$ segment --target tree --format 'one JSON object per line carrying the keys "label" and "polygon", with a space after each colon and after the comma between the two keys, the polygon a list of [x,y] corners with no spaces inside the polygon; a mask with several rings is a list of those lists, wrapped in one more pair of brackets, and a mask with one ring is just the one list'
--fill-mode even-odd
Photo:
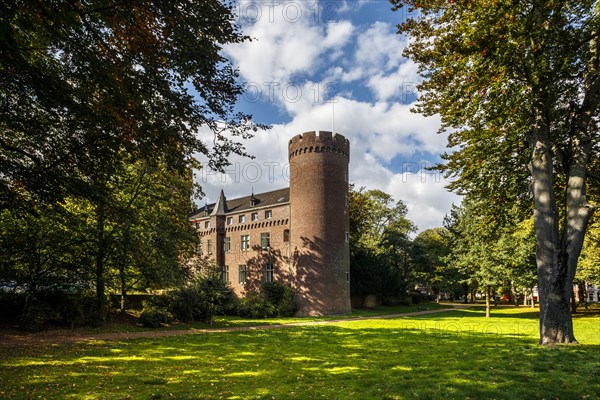
{"label": "tree", "polygon": [[382,303],[397,303],[401,297],[405,295],[410,283],[414,282],[414,265],[415,249],[408,235],[416,229],[413,223],[406,218],[407,209],[402,201],[395,201],[390,195],[379,190],[369,190],[365,191],[362,187],[359,191],[351,190],[349,198],[350,241],[351,289],[352,294],[363,298],[368,295],[376,295]]}
{"label": "tree", "polygon": [[422,256],[417,260],[419,272],[422,282],[429,284],[438,302],[442,293],[452,293],[456,291],[456,286],[459,280],[457,271],[450,268],[445,260],[450,252],[450,242],[451,236],[449,231],[444,227],[428,229],[418,234],[414,240],[414,244],[419,248],[418,252]]}
{"label": "tree", "polygon": [[[531,299],[531,306],[534,307],[533,290],[537,281],[536,276],[535,261],[535,234],[533,217],[504,227],[500,236],[495,246],[498,260],[505,266],[506,273],[506,277],[515,296],[515,303],[517,306],[517,299],[520,294]],[[523,293],[519,293],[522,289]]]}
{"label": "tree", "polygon": [[450,255],[444,260],[463,277],[462,281],[465,285],[465,297],[467,296],[470,288],[479,287],[485,291],[486,299],[486,318],[491,316],[490,300],[495,293],[495,289],[501,285],[506,274],[506,268],[498,257],[495,246],[500,234],[498,230],[480,211],[480,204],[467,197],[465,198],[461,207],[454,207],[451,214],[451,219],[447,219],[446,226],[452,235]]}
{"label": "tree", "polygon": [[[68,196],[87,196],[124,162],[123,158],[150,161],[161,158],[169,169],[182,173],[188,168],[195,152],[205,156],[213,168],[223,168],[230,153],[245,154],[242,145],[234,140],[236,136],[246,138],[259,126],[252,123],[249,116],[235,112],[234,104],[242,89],[236,72],[221,52],[222,46],[247,40],[233,22],[233,5],[214,0],[198,2],[189,0],[164,1],[61,1],[13,0],[0,4],[0,103],[0,208],[27,208],[30,201],[58,202]],[[196,137],[203,126],[214,133],[213,149]]]}
{"label": "tree", "polygon": [[527,185],[531,185],[537,246],[537,272],[540,301],[540,344],[576,343],[568,302],[587,225],[594,211],[586,196],[587,170],[591,160],[597,159],[600,92],[600,64],[598,41],[600,22],[600,2],[596,0],[566,0],[494,1],[492,5],[484,1],[467,2],[390,0],[396,8],[404,7],[420,12],[400,25],[399,32],[411,34],[412,42],[404,53],[418,63],[424,78],[417,110],[427,115],[439,113],[444,129],[453,127],[448,144],[457,150],[444,156],[446,163],[440,168],[455,179],[450,188],[486,200],[487,215],[518,201],[525,205],[528,196]]}

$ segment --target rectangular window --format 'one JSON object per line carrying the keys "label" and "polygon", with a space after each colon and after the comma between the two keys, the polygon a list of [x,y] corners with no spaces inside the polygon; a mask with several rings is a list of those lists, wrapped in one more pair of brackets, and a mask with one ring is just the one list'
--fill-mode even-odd
{"label": "rectangular window", "polygon": [[209,239],[207,241],[207,252],[208,254],[212,254],[212,241],[213,240]]}
{"label": "rectangular window", "polygon": [[205,230],[206,229],[209,229],[210,227],[210,221],[206,221],[204,225]]}
{"label": "rectangular window", "polygon": [[200,228],[200,223],[198,222],[195,223],[195,227],[198,231]]}
{"label": "rectangular window", "polygon": [[232,225],[234,221],[233,218],[234,217],[227,217],[227,225]]}
{"label": "rectangular window", "polygon": [[258,221],[259,216],[258,213],[259,212],[253,212],[251,215],[251,220],[254,221]]}
{"label": "rectangular window", "polygon": [[223,283],[229,283],[229,266],[222,266],[221,274],[221,278]]}
{"label": "rectangular window", "polygon": [[345,242],[347,242],[348,244],[349,240],[349,233],[347,232],[345,232]]}
{"label": "rectangular window", "polygon": [[265,219],[271,219],[272,217],[272,210],[266,210],[265,213]]}
{"label": "rectangular window", "polygon": [[283,233],[283,242],[289,242],[289,235],[290,233],[289,229],[285,229]]}
{"label": "rectangular window", "polygon": [[274,269],[273,264],[266,264],[264,268],[263,275],[263,279],[265,283],[272,282],[273,282],[273,277]]}
{"label": "rectangular window", "polygon": [[350,273],[348,272],[346,272],[346,282],[350,282]]}
{"label": "rectangular window", "polygon": [[345,196],[345,207],[347,208],[349,207],[349,203],[348,196]]}
{"label": "rectangular window", "polygon": [[270,247],[270,233],[268,232],[264,233],[261,233],[261,247],[264,249]]}
{"label": "rectangular window", "polygon": [[239,274],[238,272],[239,279],[239,284],[245,284],[247,281],[247,266],[245,265],[239,265]]}
{"label": "rectangular window", "polygon": [[250,246],[249,241],[249,235],[241,235],[241,249],[242,251],[246,251],[249,250]]}
{"label": "rectangular window", "polygon": [[244,223],[245,221],[245,215],[240,215],[239,218],[239,223]]}
{"label": "rectangular window", "polygon": [[223,243],[223,248],[224,252],[229,252],[231,249],[231,244],[230,237],[225,237]]}

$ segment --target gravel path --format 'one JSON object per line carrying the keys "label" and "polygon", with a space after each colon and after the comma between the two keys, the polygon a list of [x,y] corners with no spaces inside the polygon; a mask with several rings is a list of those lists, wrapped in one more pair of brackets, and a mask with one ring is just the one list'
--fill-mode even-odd
{"label": "gravel path", "polygon": [[6,334],[0,335],[0,347],[28,346],[39,345],[55,345],[82,342],[107,341],[117,341],[142,338],[155,338],[172,336],[243,331],[275,329],[303,326],[323,325],[341,322],[393,318],[408,316],[424,315],[448,312],[465,306],[453,305],[454,308],[429,310],[406,313],[373,316],[344,318],[320,321],[312,321],[281,324],[235,327],[200,329],[168,330],[161,330],[137,332],[102,333],[94,334],[78,333],[75,331],[66,330],[24,334]]}

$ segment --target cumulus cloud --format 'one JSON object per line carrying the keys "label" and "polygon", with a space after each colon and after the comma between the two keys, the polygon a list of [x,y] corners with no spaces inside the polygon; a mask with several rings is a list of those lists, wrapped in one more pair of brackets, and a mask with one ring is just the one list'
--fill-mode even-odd
{"label": "cumulus cloud", "polygon": [[[270,102],[288,115],[288,120],[245,142],[247,150],[257,158],[253,160],[234,157],[224,176],[205,169],[198,172],[198,178],[210,202],[214,201],[223,187],[228,199],[289,186],[287,148],[289,139],[296,134],[312,130],[334,130],[346,136],[351,144],[350,181],[358,187],[381,189],[404,201],[409,209],[408,217],[422,230],[440,225],[451,204],[461,200],[455,195],[447,192],[442,177],[421,171],[416,167],[404,168],[401,160],[413,160],[415,154],[430,154],[433,158],[445,150],[446,136],[437,134],[440,122],[438,117],[424,117],[409,111],[414,100],[414,83],[418,81],[416,65],[401,56],[407,40],[396,35],[394,25],[376,21],[367,27],[355,25],[349,20],[340,18],[350,13],[351,3],[343,2],[337,19],[326,20],[315,18],[314,2],[271,2],[271,10],[263,6],[261,17],[245,22],[245,33],[256,39],[252,42],[228,47],[225,52],[235,63],[246,82],[258,83]],[[352,88],[368,88],[374,101],[352,99]],[[347,92],[334,92],[335,97],[327,94],[338,82],[351,84]],[[295,18],[289,5],[286,16],[286,3],[301,7],[303,18]],[[210,132],[203,132],[209,142]],[[361,8],[364,2],[355,6]]]}

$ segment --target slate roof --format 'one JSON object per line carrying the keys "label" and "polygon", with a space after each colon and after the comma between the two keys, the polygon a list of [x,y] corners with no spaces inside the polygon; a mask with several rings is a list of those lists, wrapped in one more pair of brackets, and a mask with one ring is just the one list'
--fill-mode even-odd
{"label": "slate roof", "polygon": [[[234,199],[226,199],[224,209],[226,213],[235,213],[260,207],[277,206],[277,205],[289,203],[289,188],[285,188],[263,193],[254,194],[254,206],[251,206],[252,195],[247,196]],[[201,217],[209,216],[213,211],[216,203],[212,203],[202,207],[190,214],[190,219],[203,218]]]}

